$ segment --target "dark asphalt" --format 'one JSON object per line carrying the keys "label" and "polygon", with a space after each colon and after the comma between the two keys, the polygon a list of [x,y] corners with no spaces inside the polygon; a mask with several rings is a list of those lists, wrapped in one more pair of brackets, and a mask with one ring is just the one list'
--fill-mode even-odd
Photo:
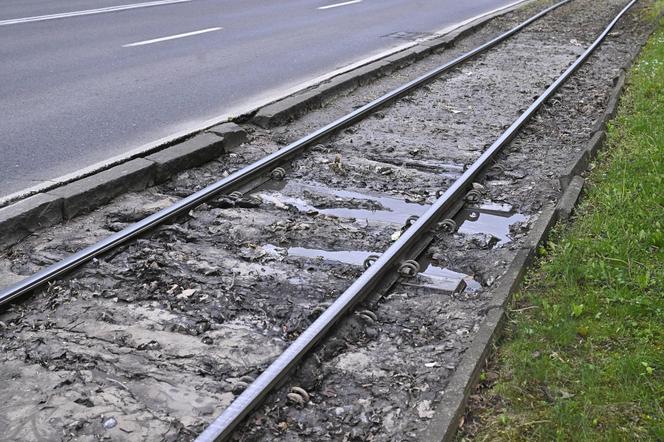
{"label": "dark asphalt", "polygon": [[[77,170],[195,126],[207,120],[236,110],[336,69],[407,42],[389,35],[400,31],[422,36],[510,3],[515,0],[481,0],[462,2],[451,0],[364,0],[360,3],[320,11],[316,8],[346,0],[195,0],[191,2],[30,23],[13,24],[0,27],[0,197]],[[4,20],[127,4],[132,0],[3,0],[0,6],[0,22]],[[219,31],[136,47],[122,45],[220,26]]]}

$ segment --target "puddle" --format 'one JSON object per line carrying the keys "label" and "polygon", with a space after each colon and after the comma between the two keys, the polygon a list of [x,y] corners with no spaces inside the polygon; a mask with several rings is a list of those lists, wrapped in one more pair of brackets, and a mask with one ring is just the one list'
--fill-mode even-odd
{"label": "puddle", "polygon": [[[305,212],[314,210],[325,215],[331,215],[343,218],[351,218],[385,222],[403,225],[408,218],[413,215],[421,216],[430,207],[426,205],[407,202],[400,199],[366,194],[355,191],[328,188],[323,186],[309,185],[290,181],[279,191],[270,191],[260,192],[256,195],[278,206],[280,204],[293,206],[299,210]],[[366,201],[374,203],[384,208],[375,210],[363,208],[346,208],[342,207],[324,208],[319,208],[303,198],[289,196],[289,194],[301,194],[304,190],[315,194],[331,196],[347,200]]]}
{"label": "puddle", "polygon": [[[429,284],[413,283],[404,281],[403,285],[410,286],[425,287],[451,293],[459,293],[465,290],[472,292],[477,292],[482,288],[479,282],[475,281],[472,276],[429,264],[423,272],[420,272],[418,276],[427,280]],[[300,247],[281,248],[270,244],[266,244],[261,247],[272,255],[279,255],[284,252],[289,256],[309,258],[321,258],[327,261],[334,261],[352,265],[363,266],[365,259],[375,253],[367,251],[330,251]]]}
{"label": "puddle", "polygon": [[474,234],[483,233],[490,234],[499,239],[498,244],[504,244],[512,241],[510,234],[510,226],[518,222],[525,222],[530,218],[524,214],[506,212],[502,210],[487,210],[479,209],[477,210],[464,210],[456,217],[462,220],[458,232],[464,234]]}
{"label": "puddle", "polygon": [[375,253],[366,251],[328,251],[320,249],[312,249],[300,247],[281,248],[270,244],[266,244],[261,247],[272,255],[279,255],[281,251],[285,251],[288,256],[292,256],[310,258],[321,258],[330,261],[335,261],[352,265],[363,266],[365,259]]}

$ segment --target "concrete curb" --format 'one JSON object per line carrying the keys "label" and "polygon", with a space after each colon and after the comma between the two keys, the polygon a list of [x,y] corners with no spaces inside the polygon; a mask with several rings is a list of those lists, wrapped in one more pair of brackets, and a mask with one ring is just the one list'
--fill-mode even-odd
{"label": "concrete curb", "polygon": [[559,222],[565,222],[569,220],[581,196],[586,181],[580,176],[574,176],[559,201],[557,206]]}
{"label": "concrete curb", "polygon": [[270,128],[285,124],[290,122],[310,109],[323,106],[325,100],[343,91],[363,85],[381,76],[392,64],[383,59],[334,78],[316,87],[288,97],[259,109],[249,122],[262,128]]}
{"label": "concrete curb", "polygon": [[0,237],[0,246],[8,246],[16,243],[36,230],[56,224],[63,220],[63,202],[62,198],[47,194],[37,194],[5,208],[0,209],[0,230],[3,234]]}
{"label": "concrete curb", "polygon": [[30,197],[6,207],[0,208],[0,247],[6,248],[18,242],[35,231],[51,226],[97,208],[125,192],[141,190],[167,180],[180,171],[201,165],[212,160],[226,151],[239,145],[246,140],[246,132],[234,123],[224,123],[174,146],[165,149],[146,158],[138,158],[57,188]]}
{"label": "concrete curb", "polygon": [[63,200],[63,219],[69,219],[86,212],[105,203],[124,192],[143,189],[154,182],[154,162],[139,158],[104,171],[100,173],[53,190],[44,194],[59,197]]}
{"label": "concrete curb", "polygon": [[164,182],[182,170],[204,164],[218,157],[228,149],[237,146],[246,141],[246,132],[238,126],[231,122],[212,128],[207,132],[199,134],[184,142],[150,155],[146,159],[154,162],[156,166],[155,175],[156,182]]}
{"label": "concrete curb", "polygon": [[519,251],[507,271],[500,279],[494,291],[493,297],[486,309],[487,313],[474,339],[450,379],[434,415],[421,440],[436,442],[449,442],[455,439],[457,430],[465,411],[468,398],[478,382],[480,373],[485,366],[492,347],[502,333],[512,296],[518,289],[540,246],[545,242],[549,233],[556,223],[568,221],[583,192],[585,181],[581,174],[587,170],[591,161],[602,147],[606,138],[605,128],[608,122],[615,117],[626,77],[625,71],[634,60],[638,52],[630,58],[630,64],[614,79],[613,88],[609,96],[606,109],[594,127],[593,134],[588,142],[579,152],[566,172],[560,177],[561,195],[556,205],[551,204],[544,208],[528,236],[526,242]]}

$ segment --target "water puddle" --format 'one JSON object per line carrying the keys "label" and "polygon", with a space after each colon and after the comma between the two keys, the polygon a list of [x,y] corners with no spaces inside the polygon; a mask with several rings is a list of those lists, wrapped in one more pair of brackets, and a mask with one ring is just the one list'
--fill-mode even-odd
{"label": "water puddle", "polygon": [[[471,292],[478,292],[482,286],[469,275],[457,272],[429,264],[424,271],[418,274],[418,281],[416,283],[405,281],[401,284],[408,286],[427,288],[449,293],[459,293],[465,290]],[[363,266],[364,262],[374,252],[353,250],[354,251],[330,251],[319,249],[313,249],[301,247],[280,248],[271,244],[266,244],[261,247],[271,255],[284,255],[315,259],[319,258],[328,261],[332,261],[339,262],[351,265]]]}
{"label": "water puddle", "polygon": [[[326,215],[331,215],[343,218],[365,219],[369,221],[378,221],[402,225],[411,215],[421,216],[430,206],[421,204],[409,202],[396,198],[366,194],[351,190],[334,189],[326,187],[299,183],[295,181],[290,181],[279,191],[264,191],[256,194],[261,198],[276,205],[277,207],[290,205],[304,212],[314,211]],[[314,194],[331,197],[337,200],[340,205],[364,202],[381,209],[342,207],[318,207],[313,203],[300,197],[289,196],[294,194],[299,195],[306,191]],[[319,206],[327,205],[332,201],[326,201]]]}
{"label": "water puddle", "polygon": [[[483,209],[463,210],[457,215],[457,219],[461,221],[458,232],[464,234],[489,234],[498,239],[498,244],[504,244],[512,241],[510,234],[510,226],[519,222],[526,222],[530,217],[517,213],[512,213],[510,205],[505,205],[495,206],[491,209]],[[503,210],[508,208],[510,210]]]}
{"label": "water puddle", "polygon": [[375,253],[367,251],[330,251],[319,249],[314,249],[299,247],[280,248],[271,244],[266,244],[261,247],[271,255],[279,255],[284,253],[289,256],[293,256],[313,259],[320,258],[327,261],[334,261],[352,265],[363,266],[365,259]]}

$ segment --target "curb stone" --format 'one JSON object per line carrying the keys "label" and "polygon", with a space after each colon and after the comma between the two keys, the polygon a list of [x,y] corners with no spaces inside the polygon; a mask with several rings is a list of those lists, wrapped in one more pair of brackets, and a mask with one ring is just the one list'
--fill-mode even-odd
{"label": "curb stone", "polygon": [[588,150],[584,149],[579,152],[572,161],[572,164],[568,168],[565,174],[560,177],[559,178],[560,187],[562,191],[565,191],[570,184],[572,180],[575,176],[580,175],[583,171],[587,170],[590,163],[591,156]]}
{"label": "curb stone", "polygon": [[625,71],[621,69],[620,73],[616,79],[614,84],[614,88],[609,98],[606,111],[605,112],[606,117],[605,118],[606,122],[607,122],[614,118],[616,115],[619,100],[625,85],[626,76]]}
{"label": "curb stone", "polygon": [[564,191],[570,184],[573,178],[587,170],[592,159],[594,159],[606,140],[606,134],[605,129],[609,121],[613,119],[617,112],[620,97],[624,88],[626,81],[626,74],[624,70],[621,70],[620,74],[616,77],[612,91],[607,102],[607,106],[601,117],[594,126],[595,131],[589,141],[573,161],[571,166],[567,170],[559,179],[561,190]]}
{"label": "curb stone", "polygon": [[100,206],[126,191],[138,190],[143,189],[154,182],[155,164],[149,160],[138,158],[91,176],[50,191],[45,194],[61,198],[63,202],[63,219],[67,220]]}
{"label": "curb stone", "polygon": [[565,222],[569,220],[581,196],[584,187],[585,181],[581,176],[574,176],[567,187],[560,199],[557,206],[558,217],[558,221]]}
{"label": "curb stone", "polygon": [[0,230],[2,234],[0,237],[0,246],[8,246],[16,243],[37,230],[43,228],[62,222],[63,218],[63,199],[54,195],[44,194],[37,194],[21,201],[11,206],[0,208]]}
{"label": "curb stone", "polygon": [[[614,87],[607,101],[607,105],[604,113],[600,119],[596,124],[594,128],[596,132],[606,130],[606,125],[616,114],[620,96],[625,85],[626,77],[625,69],[621,68],[619,75],[614,80]],[[635,57],[630,56],[630,60],[634,61]]]}
{"label": "curb stone", "polygon": [[513,295],[518,289],[537,252],[537,247],[544,243],[550,231],[558,221],[565,222],[569,219],[583,191],[585,180],[579,175],[588,168],[589,163],[603,146],[606,139],[605,126],[616,114],[620,98],[626,82],[625,69],[629,69],[639,52],[630,55],[628,63],[614,81],[605,110],[595,126],[590,139],[573,161],[567,172],[560,177],[561,195],[556,205],[547,205],[542,211],[526,240],[526,244],[520,249],[506,272],[499,280],[490,303],[486,308],[487,314],[481,323],[477,334],[464,354],[443,392],[442,400],[437,404],[434,416],[420,440],[435,442],[450,442],[454,440],[471,392],[478,382],[480,373],[484,367],[491,348],[501,335],[507,316],[507,310]]}
{"label": "curb stone", "polygon": [[168,148],[148,156],[145,159],[155,164],[155,182],[162,182],[174,175],[179,171],[189,167],[194,167],[209,161],[215,157],[224,153],[223,142],[223,138],[213,133],[202,133],[189,139],[184,142]]}
{"label": "curb stone", "polygon": [[595,158],[600,149],[603,145],[606,139],[606,131],[600,130],[593,135],[585,148],[579,152],[565,173],[559,178],[560,188],[564,192],[570,184],[573,178],[588,169],[591,160]]}
{"label": "curb stone", "polygon": [[218,157],[226,152],[228,148],[236,146],[246,141],[246,132],[235,123],[226,123],[214,127],[183,142],[148,156],[145,159],[156,163],[155,183],[160,183],[165,181],[182,170],[202,165]]}
{"label": "curb stone", "polygon": [[137,158],[92,175],[51,190],[31,196],[8,206],[0,208],[0,248],[8,248],[35,231],[51,226],[97,208],[125,192],[142,190],[149,186],[165,181],[180,171],[206,163],[228,150],[238,146],[246,140],[246,131],[234,123],[223,123],[184,141],[145,158]]}
{"label": "curb stone", "polygon": [[587,151],[590,155],[591,158],[594,158],[597,154],[602,146],[606,138],[606,131],[597,131],[591,138],[587,146]]}
{"label": "curb stone", "polygon": [[206,131],[220,136],[224,138],[225,143],[227,148],[235,147],[243,143],[247,140],[247,135],[246,131],[236,124],[231,122],[216,125]]}
{"label": "curb stone", "polygon": [[263,107],[250,119],[250,123],[265,129],[271,128],[285,124],[293,120],[308,110],[315,107],[322,107],[325,100],[342,91],[360,86],[383,75],[391,64],[383,60],[381,60],[340,75],[320,85],[314,89],[310,89]]}

